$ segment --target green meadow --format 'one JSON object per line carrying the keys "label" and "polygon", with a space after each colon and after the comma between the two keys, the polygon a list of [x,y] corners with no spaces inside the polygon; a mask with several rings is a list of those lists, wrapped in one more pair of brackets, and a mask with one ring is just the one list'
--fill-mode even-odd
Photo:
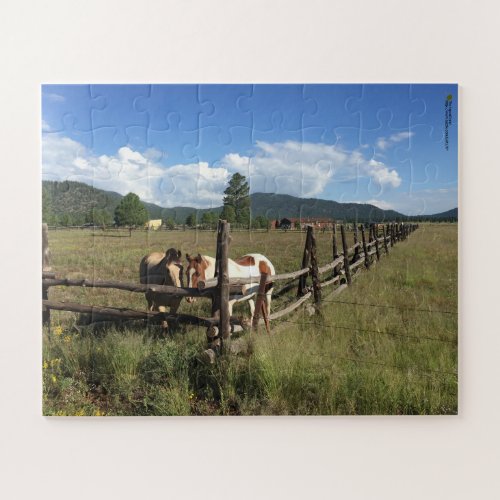
{"label": "green meadow", "polygon": [[[271,325],[271,336],[264,331],[246,333],[240,337],[249,346],[246,354],[221,356],[213,366],[200,362],[200,354],[206,347],[205,328],[179,325],[167,338],[158,337],[159,327],[138,322],[90,325],[76,313],[51,311],[51,329],[43,327],[43,411],[45,415],[362,415],[377,414],[457,414],[458,408],[457,224],[421,224],[419,229],[394,247],[367,271],[361,270],[350,288],[332,298],[332,287],[324,289],[321,313],[311,316],[302,308]],[[130,238],[128,232],[77,230],[49,231],[52,270],[62,277],[138,282],[139,262],[146,253],[174,247],[185,253],[215,254],[215,232],[180,231],[134,232]],[[278,273],[300,269],[305,234],[293,231],[233,232],[229,256],[235,258],[249,252],[259,252],[270,258]],[[50,299],[105,306],[147,309],[143,294],[115,290],[74,287],[52,287],[49,292]],[[316,234],[320,266],[332,260],[331,232]],[[210,301],[201,299],[190,305],[183,300],[179,312],[201,315],[210,313]],[[277,310],[296,298],[293,291],[273,302],[272,311]],[[249,315],[248,304],[235,306],[235,315]]]}

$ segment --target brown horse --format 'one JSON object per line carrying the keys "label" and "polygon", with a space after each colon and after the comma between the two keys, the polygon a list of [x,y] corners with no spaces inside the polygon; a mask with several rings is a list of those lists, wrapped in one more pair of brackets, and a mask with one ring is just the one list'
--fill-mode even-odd
{"label": "brown horse", "polygon": [[[145,256],[141,261],[139,271],[141,284],[156,285],[166,285],[179,287],[183,286],[183,269],[181,259],[181,251],[170,247],[164,254],[158,252],[154,252]],[[159,292],[148,291],[144,294],[148,304],[148,311],[154,311],[167,312],[167,307],[170,307],[169,314],[175,314],[179,307],[182,297],[173,297],[172,295]],[[168,326],[166,320],[162,325],[165,330]]]}

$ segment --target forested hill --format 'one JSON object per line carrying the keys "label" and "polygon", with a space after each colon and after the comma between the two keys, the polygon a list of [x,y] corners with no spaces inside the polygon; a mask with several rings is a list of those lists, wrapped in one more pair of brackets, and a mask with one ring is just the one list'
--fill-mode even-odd
{"label": "forested hill", "polygon": [[347,220],[351,221],[356,220],[360,222],[394,220],[402,220],[407,219],[407,216],[392,210],[383,210],[370,204],[352,203],[341,203],[330,200],[300,198],[288,195],[278,194],[256,193],[251,195],[252,212],[253,216],[263,215],[271,219],[278,219],[283,217],[296,218],[300,217],[307,218],[313,217],[322,218],[331,218],[337,220]]}
{"label": "forested hill", "polygon": [[[252,217],[263,216],[271,220],[284,218],[312,217],[364,222],[394,220],[411,220],[455,221],[458,217],[458,208],[443,213],[416,217],[409,217],[392,210],[383,210],[369,204],[341,203],[330,200],[300,198],[288,195],[267,193],[253,193],[251,197]],[[80,225],[91,220],[91,211],[96,209],[106,211],[112,217],[116,207],[123,196],[115,192],[98,189],[83,183],[71,181],[58,182],[54,181],[42,181],[43,219],[50,224]],[[172,219],[179,224],[183,224],[191,213],[197,212],[199,221],[204,212],[211,211],[219,214],[222,207],[211,209],[197,209],[189,207],[180,207],[166,208],[150,203],[144,202],[151,219]]]}
{"label": "forested hill", "polygon": [[[115,210],[123,196],[115,192],[98,189],[83,183],[72,181],[42,181],[42,198],[43,220],[49,224],[80,225],[91,221],[91,212],[97,210],[105,210],[112,219]],[[208,210],[198,210],[188,207],[165,208],[148,202],[143,202],[151,219],[166,219],[171,218],[179,224],[184,223],[188,215],[197,211],[201,213]],[[222,208],[212,210],[218,213]]]}
{"label": "forested hill", "polygon": [[443,222],[445,221],[450,222],[454,222],[458,221],[458,208],[454,208],[445,212],[435,214],[410,217],[410,220],[433,221],[438,221]]}

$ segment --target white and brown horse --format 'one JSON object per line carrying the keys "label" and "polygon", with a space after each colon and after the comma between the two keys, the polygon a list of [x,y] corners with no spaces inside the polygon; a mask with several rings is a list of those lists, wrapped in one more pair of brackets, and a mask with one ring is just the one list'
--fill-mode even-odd
{"label": "white and brown horse", "polygon": [[[272,275],[276,273],[273,265],[268,258],[260,254],[247,254],[236,260],[228,259],[228,270],[230,278],[255,278],[255,282],[243,286],[241,294],[229,296],[229,314],[232,315],[233,305],[237,302],[248,300],[252,319],[255,311],[255,304],[252,298],[256,293],[258,289],[261,273]],[[186,258],[188,262],[186,270],[187,280],[187,286],[196,288],[199,281],[205,281],[214,277],[215,273],[215,258],[208,256],[199,254],[193,257],[186,253]],[[266,287],[265,303],[268,316],[270,312],[273,284],[269,283]],[[194,297],[185,299],[190,303],[195,302]]]}

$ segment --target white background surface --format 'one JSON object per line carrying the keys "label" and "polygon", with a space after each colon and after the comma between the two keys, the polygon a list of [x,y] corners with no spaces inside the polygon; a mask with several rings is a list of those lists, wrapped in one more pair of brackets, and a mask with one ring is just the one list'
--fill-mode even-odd
{"label": "white background surface", "polygon": [[[498,221],[500,166],[498,159],[499,79],[499,7],[497,2],[433,1],[235,1],[32,1],[3,1],[0,5],[0,111],[2,243],[0,247],[2,284],[0,291],[2,309],[0,355],[0,496],[5,499],[104,498],[302,499],[309,498],[372,499],[441,499],[499,498],[499,379],[500,334],[498,326]],[[187,418],[51,419],[41,417],[40,255],[40,83],[169,82],[460,82],[461,192],[461,352],[460,417]],[[497,267],[487,271],[487,262]]]}

